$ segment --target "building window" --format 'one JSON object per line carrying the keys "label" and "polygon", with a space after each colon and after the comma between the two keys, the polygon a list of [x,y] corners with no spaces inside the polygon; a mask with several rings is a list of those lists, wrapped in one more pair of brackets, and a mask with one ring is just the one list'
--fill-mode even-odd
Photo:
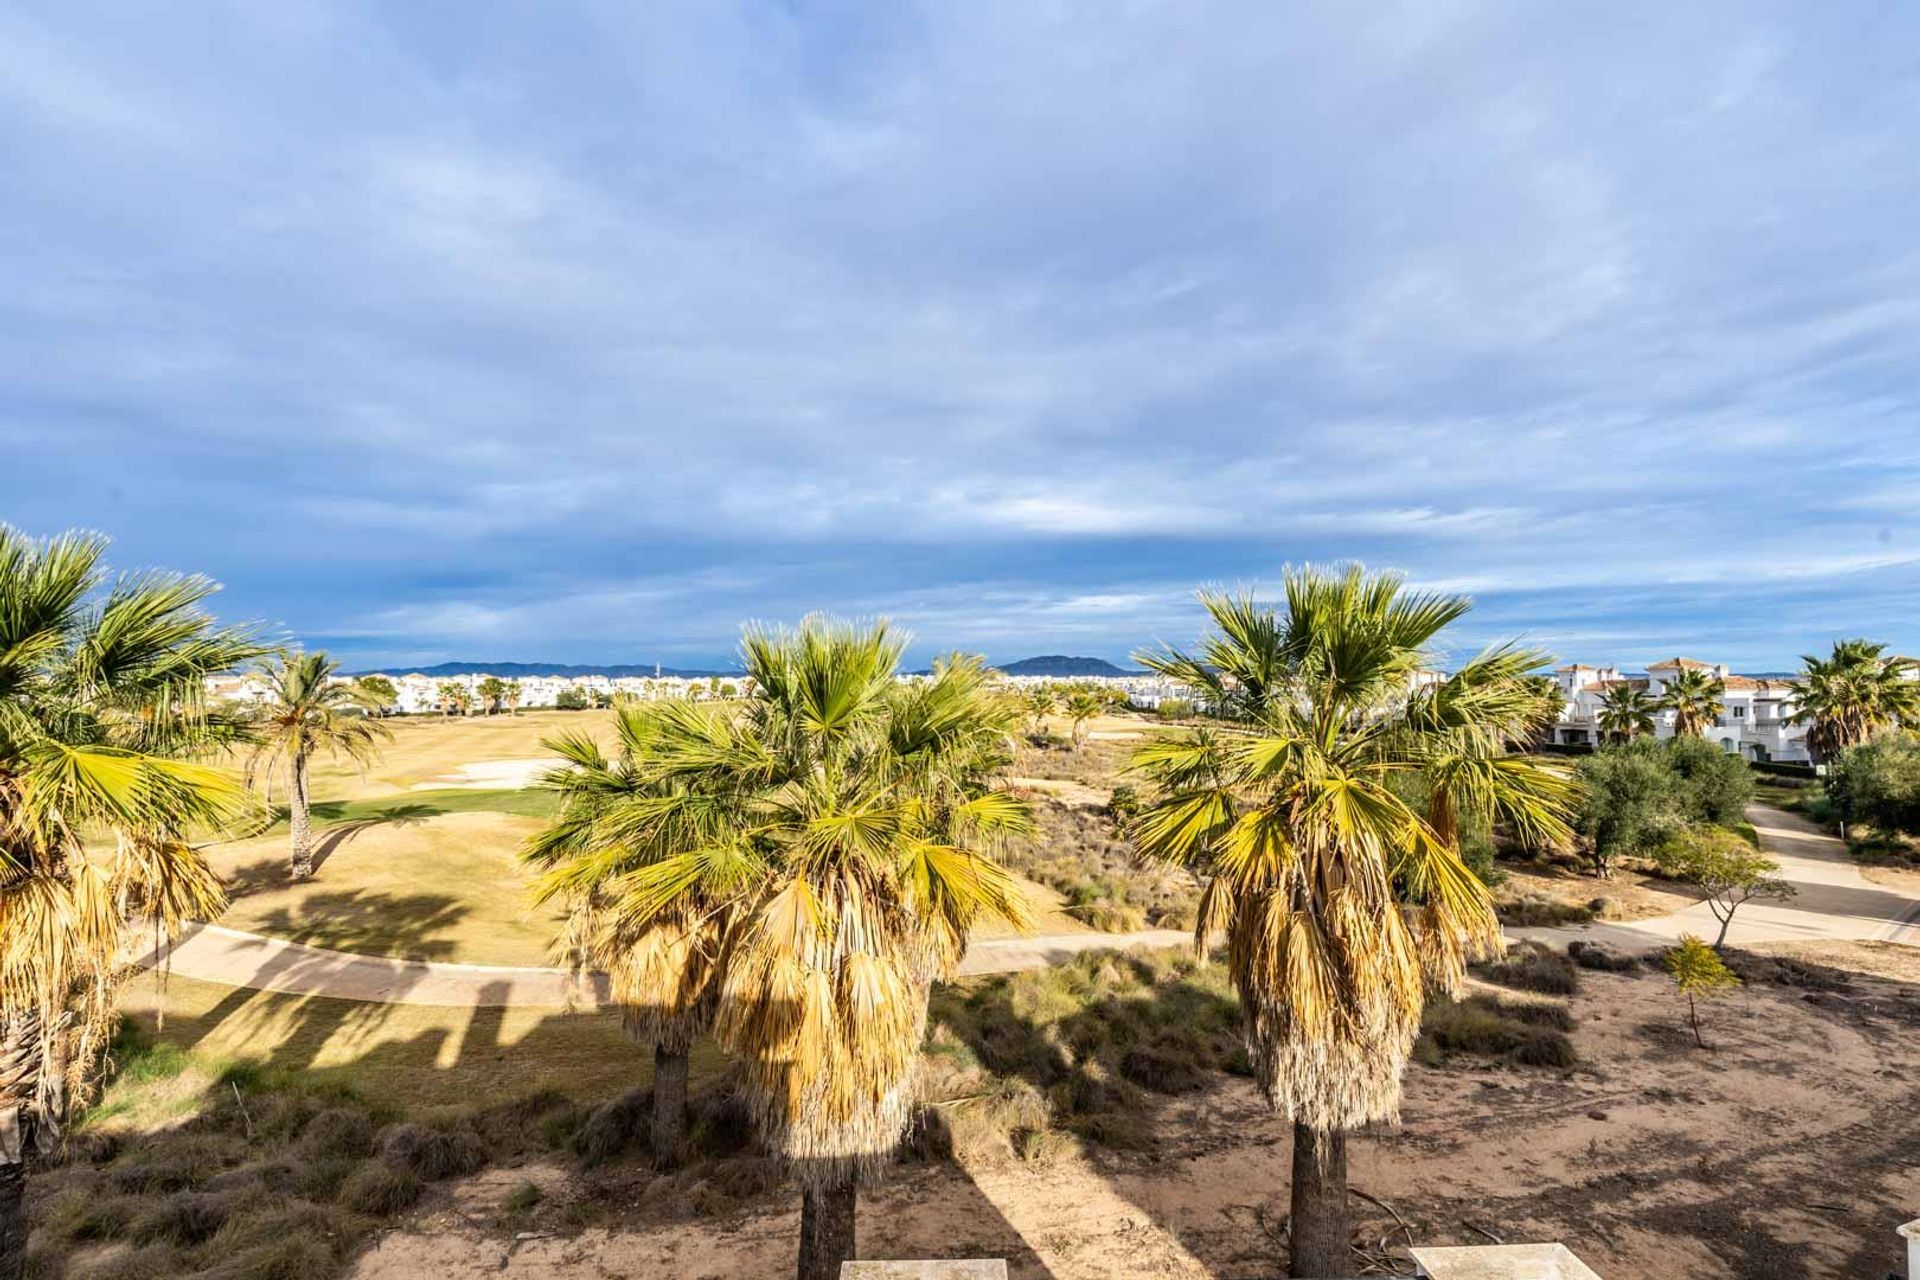
{"label": "building window", "polygon": [[1746,707],[1737,705],[1732,708],[1732,713],[1735,718],[1741,718],[1745,717]]}

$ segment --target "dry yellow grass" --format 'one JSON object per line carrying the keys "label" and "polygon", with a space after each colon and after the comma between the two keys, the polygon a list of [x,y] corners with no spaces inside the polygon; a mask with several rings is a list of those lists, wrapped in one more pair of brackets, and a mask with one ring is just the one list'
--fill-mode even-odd
{"label": "dry yellow grass", "polygon": [[537,818],[487,812],[468,812],[366,824],[345,823],[321,829],[317,846],[321,859],[315,879],[297,883],[288,879],[288,843],[283,832],[209,849],[209,859],[232,887],[232,904],[220,922],[229,927],[335,949],[423,960],[536,965],[548,963],[548,949],[558,930],[558,912],[532,905],[529,876],[516,859],[519,846],[541,824]]}
{"label": "dry yellow grass", "polygon": [[[615,1012],[382,1005],[236,989],[179,978],[169,979],[162,993],[150,974],[132,982],[122,998],[122,1008],[159,1040],[193,1051],[198,1062],[241,1061],[312,1073],[348,1084],[365,1097],[411,1112],[438,1105],[470,1106],[486,1100],[519,1096],[550,1086],[582,1099],[600,1098],[649,1084],[652,1053],[628,1039]],[[718,1053],[704,1043],[696,1049],[696,1071],[717,1069]],[[175,1092],[192,1093],[195,1081],[187,1079]],[[155,1015],[165,1009],[164,1029]],[[165,1096],[150,1105],[167,1106]]]}

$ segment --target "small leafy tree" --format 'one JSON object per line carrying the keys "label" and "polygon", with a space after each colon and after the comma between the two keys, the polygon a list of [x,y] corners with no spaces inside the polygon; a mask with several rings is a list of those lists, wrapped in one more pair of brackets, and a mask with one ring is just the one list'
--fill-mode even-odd
{"label": "small leafy tree", "polygon": [[1725,965],[1716,951],[1694,935],[1682,935],[1677,946],[1666,953],[1664,964],[1680,991],[1688,1000],[1689,1022],[1699,1047],[1706,1048],[1698,1023],[1697,1008],[1698,1000],[1713,998],[1738,985],[1740,981]]}
{"label": "small leafy tree", "polygon": [[1664,752],[1647,744],[1604,748],[1580,760],[1574,771],[1582,799],[1575,826],[1589,840],[1595,874],[1607,878],[1618,858],[1643,855],[1653,850],[1682,824],[1675,794],[1675,777]]}
{"label": "small leafy tree", "polygon": [[1884,735],[1868,743],[1841,751],[1829,767],[1827,790],[1837,816],[1844,825],[1863,824],[1887,834],[1920,835],[1920,737],[1913,734]]}
{"label": "small leafy tree", "polygon": [[1795,886],[1778,878],[1779,864],[1739,835],[1724,828],[1705,826],[1684,831],[1665,842],[1654,855],[1664,874],[1699,886],[1721,927],[1713,946],[1724,944],[1734,914],[1741,905],[1753,899],[1782,900],[1795,896]]}
{"label": "small leafy tree", "polygon": [[1678,737],[1659,746],[1678,781],[1675,791],[1675,801],[1686,820],[1730,826],[1741,821],[1755,791],[1752,771],[1744,760],[1699,737]]}
{"label": "small leafy tree", "polygon": [[569,711],[586,710],[592,703],[585,691],[575,686],[570,686],[557,693],[555,703],[556,709]]}
{"label": "small leafy tree", "polygon": [[363,696],[366,704],[373,713],[383,715],[398,702],[398,691],[390,678],[376,674],[358,677],[354,683]]}

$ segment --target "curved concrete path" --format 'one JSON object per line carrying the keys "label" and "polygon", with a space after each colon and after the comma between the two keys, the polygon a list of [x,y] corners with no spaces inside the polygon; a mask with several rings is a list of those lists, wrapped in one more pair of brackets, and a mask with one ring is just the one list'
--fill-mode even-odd
{"label": "curved concrete path", "polygon": [[[1758,832],[1762,848],[1780,863],[1780,877],[1795,887],[1795,896],[1781,901],[1751,901],[1738,908],[1726,938],[1728,945],[1745,946],[1762,942],[1838,940],[1891,941],[1920,946],[1920,899],[1865,880],[1843,842],[1798,815],[1755,804],[1745,814]],[[1580,926],[1508,929],[1509,938],[1563,943],[1584,939],[1637,952],[1669,946],[1686,932],[1713,942],[1721,926],[1708,904],[1703,901],[1668,915],[1629,922],[1601,922]]]}
{"label": "curved concrete path", "polygon": [[[214,983],[289,994],[381,1003],[450,1006],[597,1006],[607,999],[603,975],[578,976],[561,969],[408,961],[335,951],[205,924],[190,931],[164,957],[174,974]],[[1765,849],[1781,863],[1782,877],[1796,886],[1796,896],[1783,902],[1749,902],[1737,912],[1727,941],[1738,946],[1767,941],[1884,940],[1920,945],[1920,900],[1864,880],[1842,843],[1799,816],[1755,805],[1748,811]],[[960,969],[964,976],[1039,968],[1088,950],[1178,946],[1192,941],[1187,930],[1149,930],[1119,934],[1088,933],[984,940],[973,943]],[[1556,943],[1584,939],[1635,952],[1661,948],[1688,932],[1712,940],[1720,925],[1703,901],[1666,917],[1571,927],[1510,929],[1509,937]],[[138,963],[149,968],[161,962],[161,954],[149,952]]]}
{"label": "curved concrete path", "polygon": [[[172,974],[212,983],[303,996],[316,996],[376,1003],[451,1006],[599,1007],[608,997],[605,975],[576,975],[562,969],[410,961],[330,950],[211,925],[194,926],[168,951],[149,951],[136,962],[145,969],[165,962]],[[972,943],[960,969],[965,976],[1040,968],[1085,951],[1190,944],[1193,935],[1185,930],[1148,930],[1129,933],[1086,933],[982,940]]]}

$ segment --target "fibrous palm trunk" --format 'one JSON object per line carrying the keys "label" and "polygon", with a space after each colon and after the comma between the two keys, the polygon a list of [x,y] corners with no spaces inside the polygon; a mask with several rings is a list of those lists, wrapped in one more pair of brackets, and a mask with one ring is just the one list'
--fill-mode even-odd
{"label": "fibrous palm trunk", "polygon": [[1319,1130],[1296,1122],[1293,1133],[1290,1233],[1291,1251],[1289,1274],[1294,1277],[1335,1277],[1350,1274],[1345,1132]]}
{"label": "fibrous palm trunk", "polygon": [[855,1219],[857,1200],[857,1179],[849,1172],[843,1181],[820,1187],[807,1186],[803,1191],[803,1198],[797,1280],[838,1280],[842,1263],[853,1258],[856,1246]]}
{"label": "fibrous palm trunk", "polygon": [[292,845],[291,874],[295,881],[311,878],[314,870],[306,756],[303,751],[293,755],[290,806],[290,824]]}
{"label": "fibrous palm trunk", "polygon": [[675,1050],[664,1041],[658,1041],[654,1051],[653,1108],[651,1139],[654,1160],[664,1168],[678,1163],[685,1132],[687,1115],[688,1053],[684,1048]]}
{"label": "fibrous palm trunk", "polygon": [[24,1204],[29,1109],[35,1102],[40,1064],[40,1046],[35,1016],[0,1017],[0,1280],[20,1280],[25,1271],[27,1232]]}

